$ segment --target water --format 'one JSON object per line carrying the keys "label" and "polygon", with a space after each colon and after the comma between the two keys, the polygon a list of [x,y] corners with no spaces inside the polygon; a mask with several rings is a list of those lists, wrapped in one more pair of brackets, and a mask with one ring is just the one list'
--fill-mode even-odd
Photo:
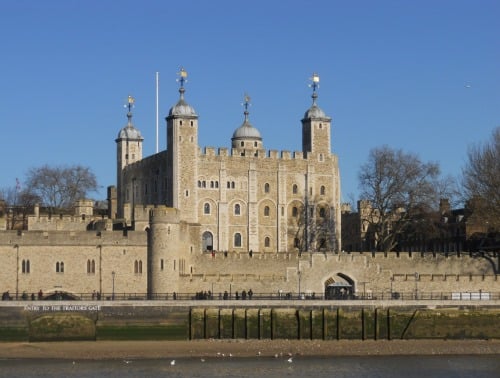
{"label": "water", "polygon": [[425,378],[436,377],[445,378],[476,377],[500,377],[500,356],[487,356],[388,356],[316,358],[312,357],[296,357],[290,362],[285,358],[256,357],[252,358],[185,358],[177,359],[173,366],[170,360],[159,359],[125,360],[28,360],[18,359],[0,360],[0,377],[90,377],[195,377],[218,377],[222,376],[233,377],[313,377],[317,378],[330,377],[385,377]]}

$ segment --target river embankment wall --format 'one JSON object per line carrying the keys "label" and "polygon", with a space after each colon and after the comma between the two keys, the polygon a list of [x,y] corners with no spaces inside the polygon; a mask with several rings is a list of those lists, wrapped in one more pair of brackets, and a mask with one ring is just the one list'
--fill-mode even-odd
{"label": "river embankment wall", "polygon": [[500,339],[500,301],[326,301],[322,300],[246,301],[231,300],[227,301],[209,300],[205,301],[122,301],[64,301],[6,302],[0,304],[0,341],[129,340],[184,340],[207,339],[287,339],[355,340],[428,339]]}

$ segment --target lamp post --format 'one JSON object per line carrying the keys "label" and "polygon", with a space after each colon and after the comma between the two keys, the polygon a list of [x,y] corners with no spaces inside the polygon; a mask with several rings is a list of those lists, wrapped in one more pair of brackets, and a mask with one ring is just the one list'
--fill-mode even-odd
{"label": "lamp post", "polygon": [[390,278],[390,298],[392,301],[393,297],[393,284],[394,278],[392,275]]}
{"label": "lamp post", "polygon": [[301,299],[301,271],[299,270],[297,271],[298,277],[298,298]]}
{"label": "lamp post", "polygon": [[16,248],[16,300],[18,300],[19,284],[19,245],[15,243],[14,248]]}
{"label": "lamp post", "polygon": [[419,276],[418,272],[415,272],[415,299],[418,299],[418,280]]}
{"label": "lamp post", "polygon": [[99,298],[103,291],[102,290],[102,245],[97,245],[97,247],[95,247],[99,249],[99,293]]}
{"label": "lamp post", "polygon": [[115,294],[115,271],[112,271],[112,300],[114,300]]}

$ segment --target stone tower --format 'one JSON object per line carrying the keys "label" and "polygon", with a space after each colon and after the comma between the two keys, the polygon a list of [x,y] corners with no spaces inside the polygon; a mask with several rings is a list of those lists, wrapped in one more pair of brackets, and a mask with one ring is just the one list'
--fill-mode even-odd
{"label": "stone tower", "polygon": [[127,114],[128,122],[126,126],[121,129],[115,142],[117,143],[117,191],[118,195],[117,202],[118,214],[116,215],[120,218],[124,218],[123,210],[126,199],[125,197],[128,189],[124,185],[123,169],[129,165],[141,160],[142,159],[143,143],[144,139],[139,131],[132,124],[132,110],[135,101],[132,96],[128,96],[128,101],[127,106],[128,110]]}
{"label": "stone tower", "polygon": [[189,222],[197,222],[198,218],[197,207],[198,207],[197,194],[198,160],[198,117],[193,107],[186,103],[184,96],[185,90],[184,86],[187,76],[187,72],[183,69],[180,70],[180,90],[179,88],[180,97],[179,101],[170,109],[169,114],[166,118],[167,126],[167,157],[168,161],[167,178],[167,198],[166,205],[179,209],[182,215],[182,220]]}
{"label": "stone tower", "polygon": [[179,222],[180,215],[179,210],[162,206],[150,210],[150,229],[148,233],[148,294],[155,293],[167,293],[178,292],[179,273],[181,268],[182,262],[179,255],[182,231]]}
{"label": "stone tower", "polygon": [[308,156],[312,155],[317,157],[320,162],[331,152],[331,135],[330,131],[331,125],[331,118],[325,115],[322,109],[320,109],[316,103],[317,96],[317,89],[319,86],[319,77],[317,74],[313,74],[312,81],[313,94],[312,95],[313,102],[311,107],[306,112],[302,121],[302,149],[305,155]]}

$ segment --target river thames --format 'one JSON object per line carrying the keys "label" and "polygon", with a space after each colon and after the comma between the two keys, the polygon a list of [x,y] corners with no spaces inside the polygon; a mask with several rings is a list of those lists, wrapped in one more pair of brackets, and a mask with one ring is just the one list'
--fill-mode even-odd
{"label": "river thames", "polygon": [[385,377],[425,378],[438,377],[443,378],[472,377],[500,377],[500,359],[498,355],[485,355],[421,356],[413,355],[411,356],[358,356],[318,357],[264,357],[236,358],[227,356],[203,358],[153,359],[123,360],[119,359],[103,360],[6,359],[0,360],[0,377],[110,377],[203,377],[284,377]]}

